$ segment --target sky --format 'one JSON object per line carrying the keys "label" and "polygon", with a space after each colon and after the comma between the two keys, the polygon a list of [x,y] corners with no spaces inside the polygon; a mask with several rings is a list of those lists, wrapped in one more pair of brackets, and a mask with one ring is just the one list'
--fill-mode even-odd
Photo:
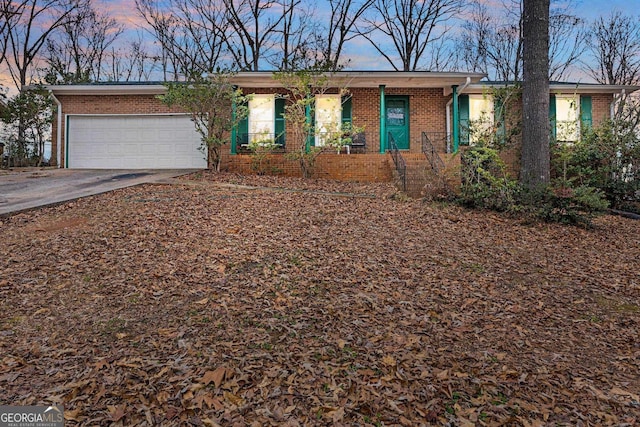
{"label": "sky", "polygon": [[[136,12],[134,0],[94,0],[98,9],[103,12],[107,12],[126,28],[124,36],[134,38],[140,33],[144,33],[145,22]],[[572,0],[578,3],[575,14],[587,20],[592,20],[600,16],[607,16],[615,10],[633,16],[640,16],[640,0]],[[361,70],[374,69],[391,69],[390,65],[384,60],[380,60],[379,55],[371,45],[365,39],[357,39],[350,42],[345,50],[344,56],[351,59],[350,63],[348,68]],[[13,86],[12,82],[0,66],[0,85],[7,87]],[[571,80],[585,81],[586,77],[576,70],[571,76]],[[489,3],[498,3],[502,0],[483,0]],[[319,14],[323,8],[319,8]],[[125,39],[121,37],[121,42]]]}

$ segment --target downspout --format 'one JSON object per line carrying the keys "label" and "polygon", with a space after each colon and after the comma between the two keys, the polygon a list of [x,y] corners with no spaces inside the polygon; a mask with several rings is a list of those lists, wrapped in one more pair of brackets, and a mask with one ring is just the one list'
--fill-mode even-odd
{"label": "downspout", "polygon": [[[454,108],[455,119],[454,121],[456,124],[458,120],[457,107],[457,96],[461,94],[467,87],[471,82],[471,78],[467,77],[465,82],[463,86],[459,89],[457,89],[457,85],[452,86],[452,98],[447,102],[446,107],[446,123],[447,145],[446,149],[447,153],[451,153],[452,126],[451,128],[451,106],[454,101],[454,98],[456,98],[456,105]],[[454,144],[455,148],[454,151],[457,151],[458,144],[457,141],[459,137],[458,135],[457,126],[453,129],[454,137]]]}
{"label": "downspout", "polygon": [[452,133],[453,149],[453,153],[457,153],[459,145],[459,107],[457,90],[458,86],[453,84],[452,89],[452,95],[453,115],[452,113],[453,118]]}
{"label": "downspout", "polygon": [[380,153],[385,153],[387,136],[386,135],[386,125],[385,114],[386,110],[385,95],[385,85],[379,85],[380,97],[380,147],[379,149]]}
{"label": "downspout", "polygon": [[62,140],[61,142],[62,130],[62,106],[61,102],[57,99],[52,90],[48,90],[51,96],[57,106],[57,119],[56,140],[57,144],[56,145],[56,162],[58,168],[61,168],[61,148]]}

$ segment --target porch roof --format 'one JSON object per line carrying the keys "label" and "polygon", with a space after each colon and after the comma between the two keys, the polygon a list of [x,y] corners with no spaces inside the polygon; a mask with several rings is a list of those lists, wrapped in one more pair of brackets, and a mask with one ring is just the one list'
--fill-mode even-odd
{"label": "porch roof", "polygon": [[[336,85],[351,88],[376,88],[382,85],[388,88],[449,88],[454,85],[464,85],[468,78],[471,83],[476,83],[487,76],[482,73],[414,71],[409,72],[401,71],[342,71],[329,74],[331,79]],[[270,71],[257,71],[255,72],[240,72],[232,77],[232,82],[242,87],[268,88],[282,86],[274,77],[274,73]]]}
{"label": "porch roof", "polygon": [[[569,82],[549,82],[549,92],[555,94],[579,94],[583,93],[594,94],[616,94],[624,92],[628,94],[640,90],[640,86],[630,85],[611,85],[595,83]],[[471,84],[465,89],[465,93],[470,93],[475,94],[482,93],[490,88],[501,88],[516,84],[513,82],[486,81],[482,82],[476,82]],[[516,83],[521,84],[521,82]]]}

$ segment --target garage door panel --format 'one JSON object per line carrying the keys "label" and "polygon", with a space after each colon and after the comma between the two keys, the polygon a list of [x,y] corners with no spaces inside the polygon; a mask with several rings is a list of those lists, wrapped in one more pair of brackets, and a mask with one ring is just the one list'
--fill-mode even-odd
{"label": "garage door panel", "polygon": [[201,143],[199,134],[195,130],[194,125],[187,116],[69,116],[68,137],[68,167],[79,168],[115,169],[120,168],[131,169],[200,168],[206,167],[205,155],[198,149]]}

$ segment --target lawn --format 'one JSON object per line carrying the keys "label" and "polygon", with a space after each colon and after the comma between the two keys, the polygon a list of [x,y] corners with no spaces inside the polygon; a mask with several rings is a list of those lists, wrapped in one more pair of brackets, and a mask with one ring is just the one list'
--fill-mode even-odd
{"label": "lawn", "polygon": [[593,229],[526,223],[492,213],[468,211],[459,207],[394,197],[390,186],[223,175],[131,188],[0,219],[0,405],[65,404],[66,425],[263,426],[341,425],[406,426],[435,425],[545,425],[638,425],[640,421],[640,221],[611,216],[597,218]]}

